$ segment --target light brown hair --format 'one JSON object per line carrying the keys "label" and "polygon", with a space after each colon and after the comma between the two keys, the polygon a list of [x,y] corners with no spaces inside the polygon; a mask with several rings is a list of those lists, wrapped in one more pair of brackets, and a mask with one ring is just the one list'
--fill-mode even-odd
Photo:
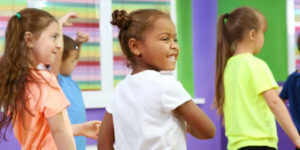
{"label": "light brown hair", "polygon": [[[27,107],[26,83],[31,82],[35,82],[33,75],[29,66],[34,66],[28,57],[28,49],[25,44],[24,37],[25,32],[31,32],[34,36],[38,38],[41,34],[42,30],[49,26],[53,21],[57,22],[57,20],[51,15],[45,11],[33,8],[25,8],[17,13],[17,15],[12,16],[9,21],[7,27],[5,35],[5,45],[4,54],[2,57],[0,64],[0,106],[1,110],[0,127],[1,132],[0,136],[0,140],[6,140],[5,134],[9,124],[14,122],[18,114],[23,114],[27,112],[31,114]],[[34,67],[33,70],[38,71]]]}
{"label": "light brown hair", "polygon": [[213,106],[217,109],[218,114],[223,115],[223,109],[225,94],[223,77],[224,79],[224,72],[227,61],[234,54],[235,48],[236,43],[242,41],[246,32],[252,30],[258,31],[262,25],[259,19],[259,15],[263,15],[258,10],[248,7],[240,7],[227,14],[223,14],[219,16],[217,26],[217,40],[216,63],[215,87],[215,97]]}

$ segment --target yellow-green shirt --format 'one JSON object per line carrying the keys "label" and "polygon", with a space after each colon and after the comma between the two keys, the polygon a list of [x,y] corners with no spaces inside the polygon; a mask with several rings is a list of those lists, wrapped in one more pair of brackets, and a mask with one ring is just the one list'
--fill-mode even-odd
{"label": "yellow-green shirt", "polygon": [[249,54],[241,54],[231,57],[228,61],[225,68],[224,75],[225,99],[224,106],[225,134],[228,139],[228,150],[235,150],[247,146],[269,146],[277,149],[277,144],[278,140],[277,135],[275,119],[262,94],[266,91],[278,87],[278,86],[269,68],[265,62],[248,53]]}

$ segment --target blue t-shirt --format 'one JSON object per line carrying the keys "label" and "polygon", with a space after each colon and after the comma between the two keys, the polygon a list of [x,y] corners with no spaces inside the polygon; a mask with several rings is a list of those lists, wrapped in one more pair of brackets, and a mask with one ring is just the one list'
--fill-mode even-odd
{"label": "blue t-shirt", "polygon": [[[71,124],[75,124],[82,123],[86,122],[86,117],[85,106],[83,100],[83,99],[80,88],[79,87],[75,81],[70,77],[72,76],[64,76],[60,74],[58,74],[58,80],[59,84],[65,95],[69,101],[70,102],[70,106],[67,108],[68,114]],[[76,136],[75,139],[77,150],[85,150],[86,144],[86,138],[83,136]]]}
{"label": "blue t-shirt", "polygon": [[300,131],[300,73],[297,72],[297,69],[295,72],[290,75],[285,83],[283,88],[280,94],[281,99],[285,99],[289,100],[289,102],[290,112],[293,120],[297,128],[298,132]]}

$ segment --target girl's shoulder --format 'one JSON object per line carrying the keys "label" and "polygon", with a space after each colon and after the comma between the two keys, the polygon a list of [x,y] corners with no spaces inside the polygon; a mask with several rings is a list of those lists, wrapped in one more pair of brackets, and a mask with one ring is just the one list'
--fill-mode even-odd
{"label": "girl's shoulder", "polygon": [[55,75],[49,71],[47,70],[31,70],[31,72],[34,78],[38,79],[38,80],[42,79],[47,81],[51,81],[51,80],[55,79]]}
{"label": "girl's shoulder", "polygon": [[39,70],[33,69],[35,70],[31,70],[31,75],[32,73],[31,77],[34,79],[31,79],[33,83],[38,83],[41,87],[41,85],[45,85],[57,88],[58,87],[58,83],[57,79],[53,73],[47,70]]}
{"label": "girl's shoulder", "polygon": [[263,60],[257,57],[252,54],[242,54],[239,58],[239,63],[245,64],[246,65],[250,67],[265,66],[267,66],[267,63]]}

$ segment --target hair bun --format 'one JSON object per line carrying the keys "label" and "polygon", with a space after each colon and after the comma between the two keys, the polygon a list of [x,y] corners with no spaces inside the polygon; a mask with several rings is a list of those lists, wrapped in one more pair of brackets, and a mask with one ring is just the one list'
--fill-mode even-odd
{"label": "hair bun", "polygon": [[127,29],[130,23],[131,19],[125,10],[115,10],[112,14],[112,19],[111,24],[114,25],[118,26],[119,29]]}

